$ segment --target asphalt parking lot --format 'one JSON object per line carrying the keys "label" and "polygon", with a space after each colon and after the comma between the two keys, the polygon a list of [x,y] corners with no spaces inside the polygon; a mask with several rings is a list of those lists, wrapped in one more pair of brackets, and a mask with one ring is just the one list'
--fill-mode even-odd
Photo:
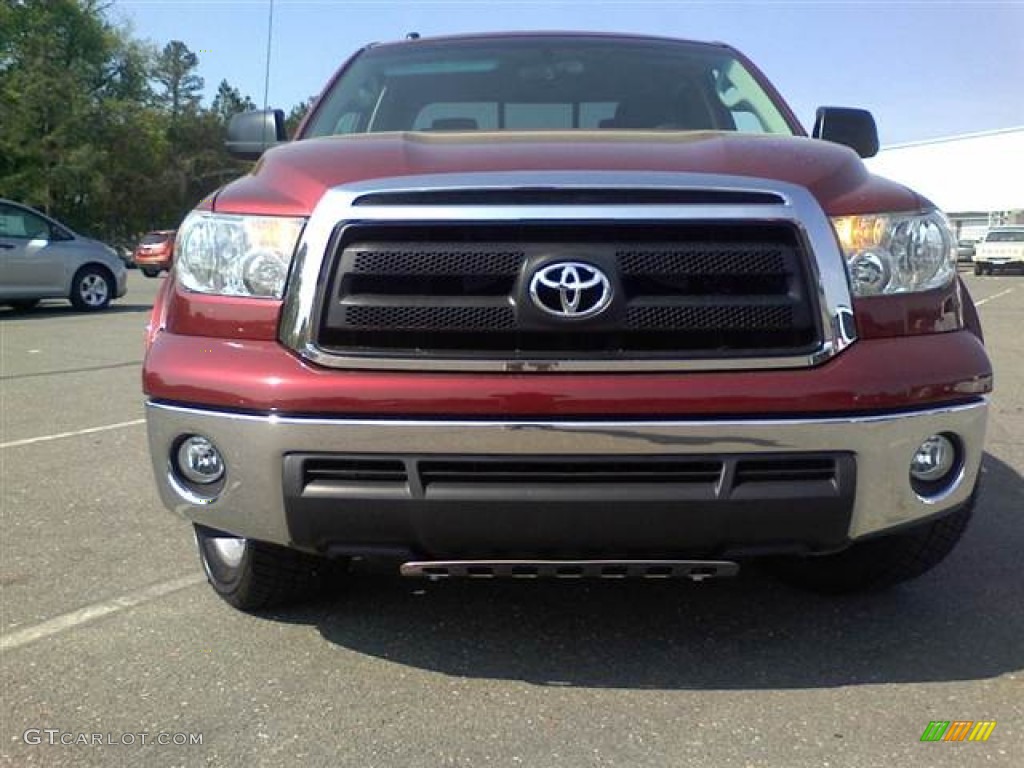
{"label": "asphalt parking lot", "polygon": [[[255,618],[232,610],[203,584],[188,525],[167,513],[157,499],[147,455],[140,378],[143,327],[158,283],[132,271],[128,295],[103,314],[82,315],[57,302],[27,314],[0,310],[0,527],[0,766],[466,766],[1019,766],[1024,749],[1024,484],[1024,276],[965,277],[979,305],[996,371],[983,496],[971,527],[955,554],[931,574],[882,595],[834,600],[796,592],[751,569],[732,581],[701,584],[424,583],[363,577],[335,599]],[[998,725],[985,743],[920,743],[921,734],[931,720],[995,720]]]}

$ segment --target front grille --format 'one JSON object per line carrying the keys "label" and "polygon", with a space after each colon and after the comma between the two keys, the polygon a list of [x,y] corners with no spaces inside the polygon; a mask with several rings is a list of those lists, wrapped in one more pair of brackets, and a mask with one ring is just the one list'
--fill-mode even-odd
{"label": "front grille", "polygon": [[703,557],[728,550],[787,552],[832,550],[846,543],[856,490],[856,456],[843,452],[633,455],[285,454],[282,463],[282,487],[290,537],[298,545],[349,556],[398,551],[421,559],[598,559]]}
{"label": "front grille", "polygon": [[535,485],[546,484],[691,483],[716,484],[721,476],[723,462],[704,460],[668,460],[648,459],[607,461],[568,459],[564,460],[530,461],[505,460],[487,461],[453,460],[426,460],[418,462],[420,480],[425,488],[438,483],[464,484],[470,483]]}
{"label": "front grille", "polygon": [[839,482],[842,462],[850,460],[836,455],[797,455],[765,457],[754,456],[732,457],[711,456],[679,457],[652,456],[631,458],[590,456],[529,458],[505,457],[472,458],[452,457],[381,456],[377,457],[319,455],[294,458],[301,465],[297,492],[320,494],[333,488],[352,492],[361,487],[371,490],[389,486],[402,494],[427,495],[437,489],[474,488],[535,489],[540,486],[574,486],[578,488],[592,488],[598,486],[684,486],[709,497],[728,497],[734,490],[767,484],[836,487]]}
{"label": "front grille", "polygon": [[[812,289],[805,248],[791,225],[732,222],[503,224],[443,223],[354,224],[339,229],[321,302],[320,321],[314,338],[320,348],[336,354],[392,357],[494,359],[671,359],[805,355],[821,346],[816,294]],[[559,318],[543,312],[530,297],[530,282],[539,269],[560,262],[577,262],[595,267],[607,276],[613,297],[607,310],[591,318]]]}

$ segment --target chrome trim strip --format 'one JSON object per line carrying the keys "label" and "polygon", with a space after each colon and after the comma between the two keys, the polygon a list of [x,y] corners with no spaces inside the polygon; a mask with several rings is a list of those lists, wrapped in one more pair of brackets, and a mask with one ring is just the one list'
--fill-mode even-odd
{"label": "chrome trim strip", "polygon": [[915,494],[924,504],[941,508],[945,500],[951,495],[955,493],[962,485],[966,475],[966,469],[965,464],[961,461],[954,478],[947,486],[937,493],[929,496],[925,496],[915,492]]}
{"label": "chrome trim strip", "polygon": [[219,495],[219,492],[213,496],[207,497],[199,495],[185,485],[177,478],[174,470],[170,462],[168,462],[165,473],[166,481],[176,494],[189,503],[199,506],[213,503]]}
{"label": "chrome trim strip", "polygon": [[[829,219],[807,189],[793,184],[736,176],[658,172],[523,171],[424,175],[372,180],[332,188],[324,194],[308,221],[297,247],[286,291],[279,334],[280,341],[307,360],[326,367],[348,369],[548,372],[784,369],[810,367],[830,359],[855,342],[856,334],[845,264]],[[340,222],[430,221],[528,222],[587,221],[623,221],[745,220],[796,225],[810,254],[811,284],[817,287],[823,342],[812,354],[796,356],[674,360],[533,360],[379,357],[340,355],[317,346],[313,340],[317,294],[332,235]],[[357,198],[371,193],[506,189],[592,189],[768,192],[782,197],[782,204],[622,205],[356,205]]]}
{"label": "chrome trim strip", "polygon": [[[645,455],[676,456],[743,453],[854,452],[857,462],[856,494],[850,534],[854,538],[938,514],[966,501],[980,468],[989,403],[984,398],[970,404],[882,415],[797,419],[641,420],[387,420],[262,416],[151,403],[146,404],[150,452],[164,505],[189,519],[234,534],[288,545],[281,463],[286,453],[316,451],[355,454],[424,454],[556,456],[563,455]],[[224,488],[216,499],[200,506],[183,497],[167,482],[166,461],[178,438],[183,434],[204,434],[217,444],[229,469]],[[909,467],[912,455],[926,438],[938,432],[952,432],[960,438],[964,452],[963,473],[958,483],[938,499],[921,500],[910,486]]]}

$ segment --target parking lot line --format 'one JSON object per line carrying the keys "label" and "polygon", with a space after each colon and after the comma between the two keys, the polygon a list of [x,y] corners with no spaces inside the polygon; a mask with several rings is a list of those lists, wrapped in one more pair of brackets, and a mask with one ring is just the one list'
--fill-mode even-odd
{"label": "parking lot line", "polygon": [[[28,373],[0,376],[0,381],[8,381],[42,377],[94,372],[105,371],[120,368],[133,367],[137,367],[141,365],[143,361],[141,359],[98,366],[92,366],[70,369],[47,371],[41,371]],[[31,355],[40,351],[31,349],[27,351]]]}
{"label": "parking lot line", "polygon": [[137,419],[129,421],[105,425],[78,430],[0,443],[0,449],[16,447],[83,435],[130,427],[141,425],[145,423],[145,419]]}
{"label": "parking lot line", "polygon": [[1006,295],[1014,291],[1014,288],[1010,288],[1005,290],[983,299],[977,301],[975,306],[981,306],[996,299]]}
{"label": "parking lot line", "polygon": [[0,636],[0,651],[6,651],[48,637],[102,617],[140,605],[200,583],[206,579],[201,575],[197,574],[156,584],[141,590],[82,608],[29,627],[11,632]]}

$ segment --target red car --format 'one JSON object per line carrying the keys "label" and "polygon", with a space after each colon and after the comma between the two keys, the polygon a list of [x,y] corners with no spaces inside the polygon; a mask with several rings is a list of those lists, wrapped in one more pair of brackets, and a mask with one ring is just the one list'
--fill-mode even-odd
{"label": "red car", "polygon": [[972,300],[957,277],[955,240],[941,211],[908,188],[870,174],[861,160],[879,148],[875,120],[863,109],[820,108],[810,136],[755,66],[730,46],[646,37],[525,32],[368,45],[342,68],[289,143],[280,111],[241,114],[229,127],[229,148],[259,164],[206,199],[181,224],[173,278],[164,282],[152,314],[143,373],[151,459],[164,505],[192,521],[207,579],[229,604],[248,610],[299,597],[373,559],[409,577],[706,579],[733,575],[747,561],[760,557],[789,582],[830,593],[878,589],[918,576],[947,557],[972,516],[993,376]]}
{"label": "red car", "polygon": [[173,262],[176,230],[161,230],[147,233],[140,241],[133,254],[132,261],[148,277],[156,277],[162,272],[170,270]]}

